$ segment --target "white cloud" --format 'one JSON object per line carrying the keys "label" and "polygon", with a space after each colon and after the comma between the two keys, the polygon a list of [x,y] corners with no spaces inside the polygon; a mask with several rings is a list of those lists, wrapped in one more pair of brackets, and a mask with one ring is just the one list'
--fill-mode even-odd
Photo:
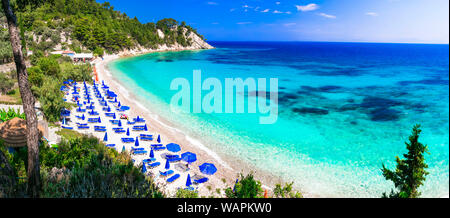
{"label": "white cloud", "polygon": [[303,12],[307,11],[311,11],[316,10],[320,7],[316,4],[312,3],[304,6],[299,5],[295,5],[298,11],[303,11]]}
{"label": "white cloud", "polygon": [[280,2],[274,2],[278,5],[280,5]]}
{"label": "white cloud", "polygon": [[284,13],[283,12],[276,10],[274,10],[273,13],[278,14]]}
{"label": "white cloud", "polygon": [[371,16],[378,16],[378,14],[374,12],[367,12],[366,15]]}
{"label": "white cloud", "polygon": [[218,5],[218,3],[217,2],[213,2],[211,1],[206,3],[209,5]]}
{"label": "white cloud", "polygon": [[318,15],[326,18],[335,19],[336,17],[336,16],[323,13],[319,13]]}
{"label": "white cloud", "polygon": [[282,25],[286,26],[292,26],[297,24],[295,23],[286,23]]}
{"label": "white cloud", "polygon": [[292,14],[291,13],[290,11],[288,11],[284,13],[288,14]]}
{"label": "white cloud", "polygon": [[270,9],[266,9],[260,12],[265,13],[269,12]]}
{"label": "white cloud", "polygon": [[239,22],[235,24],[243,25],[247,24],[251,24],[253,22]]}
{"label": "white cloud", "polygon": [[253,10],[258,11],[260,7],[258,6]]}
{"label": "white cloud", "polygon": [[231,8],[230,11],[231,12],[235,11],[236,9],[235,8]]}

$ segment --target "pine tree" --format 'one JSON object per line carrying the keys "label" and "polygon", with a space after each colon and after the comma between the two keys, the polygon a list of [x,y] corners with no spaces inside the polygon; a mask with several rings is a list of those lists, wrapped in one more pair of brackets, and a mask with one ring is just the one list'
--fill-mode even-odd
{"label": "pine tree", "polygon": [[429,174],[425,169],[429,167],[425,162],[424,153],[428,153],[428,147],[419,142],[419,136],[421,132],[420,125],[416,124],[413,128],[412,135],[409,136],[409,142],[405,142],[408,153],[403,155],[405,159],[401,159],[397,156],[396,158],[397,166],[394,172],[386,168],[383,163],[382,168],[383,175],[387,180],[391,180],[394,184],[397,192],[392,189],[390,194],[383,193],[383,197],[402,198],[415,198],[419,197],[421,193],[417,189],[423,184],[426,179],[425,176]]}

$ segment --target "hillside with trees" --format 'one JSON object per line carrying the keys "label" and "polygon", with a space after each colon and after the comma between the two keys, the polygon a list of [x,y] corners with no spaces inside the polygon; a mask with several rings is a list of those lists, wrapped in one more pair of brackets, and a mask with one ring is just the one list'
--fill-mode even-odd
{"label": "hillside with trees", "polygon": [[[10,2],[17,17],[23,47],[34,52],[39,51],[46,53],[55,50],[71,49],[76,52],[90,51],[97,55],[116,53],[124,50],[137,49],[156,49],[164,45],[168,47],[176,46],[187,47],[192,45],[194,35],[203,40],[204,39],[195,29],[184,22],[179,22],[171,18],[162,19],[156,23],[141,23],[136,17],[130,18],[125,13],[115,10],[113,6],[107,2],[100,4],[93,0],[18,0]],[[13,60],[10,46],[2,44],[0,51],[0,61],[5,63]],[[1,43],[7,42],[7,29],[6,20],[2,12],[0,12],[0,33]]]}

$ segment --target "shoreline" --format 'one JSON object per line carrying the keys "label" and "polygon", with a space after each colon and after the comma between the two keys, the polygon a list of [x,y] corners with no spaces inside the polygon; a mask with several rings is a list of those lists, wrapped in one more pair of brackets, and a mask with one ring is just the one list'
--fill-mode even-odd
{"label": "shoreline", "polygon": [[[138,52],[131,54],[119,55],[121,54],[104,56],[104,60],[94,61],[97,71],[99,81],[103,80],[110,86],[111,90],[116,91],[123,104],[131,106],[130,115],[139,115],[145,118],[152,125],[149,125],[149,131],[153,133],[157,133],[161,135],[162,143],[168,143],[173,142],[179,144],[182,148],[182,152],[189,151],[197,154],[198,160],[191,166],[194,168],[205,162],[210,162],[216,165],[218,170],[216,174],[210,177],[209,184],[199,187],[199,196],[209,196],[218,194],[214,191],[218,188],[222,189],[221,190],[220,198],[224,196],[224,189],[228,187],[233,187],[235,181],[241,172],[244,175],[252,172],[256,180],[261,181],[263,190],[267,190],[269,196],[273,194],[273,187],[278,183],[283,185],[288,182],[277,176],[263,170],[258,169],[254,166],[228,154],[219,153],[205,146],[207,141],[198,137],[192,136],[175,127],[175,125],[161,117],[158,113],[156,113],[149,108],[146,108],[138,102],[138,98],[127,90],[121,82],[114,78],[107,65],[111,62],[121,58],[125,58],[140,55],[157,52],[182,51],[190,49],[184,49],[180,50],[162,50]],[[304,197],[320,197],[306,192],[300,189],[300,191]],[[222,182],[225,178],[226,183]]]}

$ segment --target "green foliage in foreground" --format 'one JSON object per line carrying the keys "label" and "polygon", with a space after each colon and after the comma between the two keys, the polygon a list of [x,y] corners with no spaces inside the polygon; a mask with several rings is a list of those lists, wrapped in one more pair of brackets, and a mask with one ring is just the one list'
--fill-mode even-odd
{"label": "green foliage in foreground", "polygon": [[391,190],[390,194],[383,193],[383,197],[402,198],[415,198],[419,197],[421,193],[417,189],[423,184],[426,179],[425,176],[429,174],[425,169],[429,167],[425,162],[424,153],[428,153],[428,147],[419,142],[419,136],[421,132],[420,125],[416,124],[413,128],[412,133],[409,137],[409,142],[405,142],[408,153],[403,155],[405,159],[400,159],[397,155],[396,160],[397,165],[395,171],[390,170],[386,168],[383,163],[382,169],[383,175],[387,180],[391,180],[394,184],[397,191]]}
{"label": "green foliage in foreground", "polygon": [[196,198],[200,197],[198,196],[198,192],[189,190],[184,190],[186,189],[179,188],[176,193],[176,198]]}
{"label": "green foliage in foreground", "polygon": [[226,196],[226,197],[231,198],[259,198],[263,197],[263,190],[261,187],[261,182],[254,179],[254,177],[252,173],[251,173],[247,175],[240,174],[240,179],[236,185],[235,183],[235,187],[234,192],[232,188],[228,188],[225,190]]}
{"label": "green foliage in foreground", "polygon": [[[164,197],[156,185],[142,174],[140,170],[133,165],[131,158],[128,153],[119,153],[113,149],[108,148],[99,142],[96,138],[88,137],[79,137],[68,140],[64,140],[59,144],[57,149],[51,148],[45,144],[40,145],[41,176],[42,180],[41,197],[68,197],[72,198],[89,197],[113,198],[118,197],[147,197],[151,198],[158,197]],[[16,176],[20,178],[26,171],[26,148],[19,149],[14,154],[10,154],[4,147],[0,145],[2,151],[15,171]],[[1,187],[5,190],[14,190],[4,192],[13,194],[8,197],[25,197],[26,181],[21,180],[13,187]]]}
{"label": "green foliage in foreground", "polygon": [[4,109],[0,109],[0,123],[5,122],[12,119],[16,117],[23,119],[26,119],[26,117],[24,113],[20,113],[20,111],[19,109],[15,110],[14,108],[8,108],[8,110]]}
{"label": "green foliage in foreground", "polygon": [[274,193],[274,197],[280,198],[302,198],[302,196],[300,192],[294,192],[292,188],[293,184],[293,182],[291,183],[286,183],[284,187],[280,184],[276,184],[276,185],[273,191]]}

